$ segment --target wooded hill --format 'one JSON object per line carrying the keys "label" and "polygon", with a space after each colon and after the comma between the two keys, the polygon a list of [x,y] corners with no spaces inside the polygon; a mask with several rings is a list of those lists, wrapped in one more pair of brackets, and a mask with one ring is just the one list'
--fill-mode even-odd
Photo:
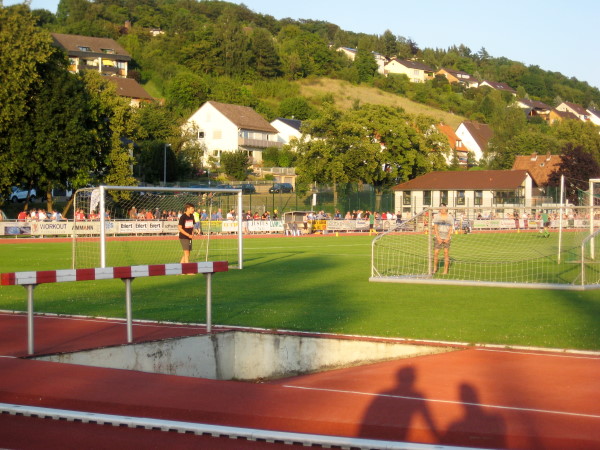
{"label": "wooded hill", "polygon": [[[492,57],[483,48],[475,52],[463,45],[442,49],[419,48],[418,43],[385,29],[380,36],[347,31],[332,23],[316,20],[277,19],[265,13],[256,13],[244,6],[221,1],[158,0],[60,0],[56,16],[45,10],[34,10],[41,26],[55,32],[114,38],[130,52],[134,59],[132,76],[146,86],[152,94],[166,100],[184,115],[210,98],[256,107],[270,117],[278,112],[258,106],[265,93],[252,91],[258,80],[295,80],[313,77],[329,77],[346,80],[356,84],[372,84],[377,75],[358,59],[354,63],[335,50],[342,46],[377,52],[387,57],[414,58],[437,69],[442,67],[465,71],[481,79],[504,82],[530,97],[552,105],[560,99],[586,106],[600,104],[600,91],[587,83],[533,66],[527,66],[504,57]],[[395,91],[421,103],[484,121],[478,114],[478,101],[471,95],[465,99],[460,88],[424,83],[428,86],[399,86]]]}

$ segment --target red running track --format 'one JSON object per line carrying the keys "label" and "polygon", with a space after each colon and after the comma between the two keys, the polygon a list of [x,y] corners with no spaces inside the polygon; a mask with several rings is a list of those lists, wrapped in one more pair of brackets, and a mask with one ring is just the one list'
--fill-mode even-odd
{"label": "red running track", "polygon": [[[257,384],[199,379],[112,369],[95,368],[17,358],[26,352],[24,320],[20,315],[0,314],[0,353],[10,357],[0,357],[0,402],[99,413],[154,418],[239,427],[376,439],[490,448],[531,449],[600,449],[600,357],[593,355],[464,348],[450,353],[399,360]],[[38,448],[36,436],[46,436],[45,448],[81,448],[81,441],[91,448],[107,448],[111,443],[144,442],[153,447],[163,447],[166,441],[172,448],[228,448],[219,446],[233,444],[233,448],[262,448],[271,444],[233,441],[191,435],[38,419],[0,415],[0,447]],[[36,317],[36,349],[44,353],[87,347],[96,341],[95,347],[122,343],[125,339],[124,322],[44,317]],[[135,324],[136,341],[202,333],[199,327],[152,324]],[[148,329],[143,336],[141,325]]]}

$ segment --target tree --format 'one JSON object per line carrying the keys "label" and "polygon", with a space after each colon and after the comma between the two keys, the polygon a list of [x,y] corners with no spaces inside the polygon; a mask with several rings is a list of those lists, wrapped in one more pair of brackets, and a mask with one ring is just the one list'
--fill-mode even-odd
{"label": "tree", "polygon": [[264,77],[277,77],[280,73],[281,63],[274,44],[273,36],[265,28],[258,28],[253,31],[251,39],[251,47],[250,47],[253,57],[253,64],[258,74]]}
{"label": "tree", "polygon": [[354,65],[357,71],[359,84],[363,82],[368,83],[372,81],[378,69],[378,66],[373,54],[369,51],[361,49],[359,49],[357,53],[355,58]]}
{"label": "tree", "polygon": [[32,89],[36,89],[42,81],[39,72],[40,66],[48,60],[53,52],[52,39],[49,33],[35,26],[35,19],[26,5],[16,5],[11,7],[0,7],[0,53],[2,57],[2,64],[0,64],[0,132],[7,130],[19,121],[28,112],[28,101]]}
{"label": "tree", "polygon": [[281,101],[279,108],[279,113],[281,117],[288,118],[293,118],[299,120],[305,120],[309,118],[314,115],[313,109],[310,105],[305,97],[289,97]]}
{"label": "tree", "polygon": [[239,150],[235,152],[223,152],[221,155],[221,166],[226,174],[236,180],[242,181],[247,179],[249,167],[250,165],[248,156],[246,152]]}
{"label": "tree", "polygon": [[553,186],[559,186],[561,175],[565,176],[565,195],[569,202],[578,205],[579,193],[589,188],[589,178],[600,178],[600,165],[596,159],[581,146],[575,146],[569,142],[563,149],[561,155],[561,162],[558,168],[549,175],[548,185]]}
{"label": "tree", "polygon": [[90,109],[94,123],[93,131],[97,148],[97,167],[93,175],[97,183],[122,186],[137,185],[137,180],[132,176],[133,156],[133,147],[131,143],[124,145],[122,139],[132,136],[134,124],[132,120],[132,111],[127,99],[116,94],[116,85],[105,80],[96,72],[89,71],[84,74],[84,80],[89,97]]}
{"label": "tree", "polygon": [[382,37],[381,35],[381,39],[383,46],[383,54],[386,58],[390,59],[395,56],[396,56],[397,52],[397,39],[395,35],[388,29],[384,31]]}

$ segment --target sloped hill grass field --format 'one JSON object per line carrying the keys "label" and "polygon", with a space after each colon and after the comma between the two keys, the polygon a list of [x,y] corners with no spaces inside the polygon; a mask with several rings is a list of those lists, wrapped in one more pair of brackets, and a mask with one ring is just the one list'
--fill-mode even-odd
{"label": "sloped hill grass field", "polygon": [[[575,292],[542,290],[388,284],[369,282],[371,238],[367,236],[319,236],[314,237],[250,238],[245,240],[245,269],[214,275],[213,280],[213,320],[215,324],[431,340],[573,349],[600,350],[600,296],[597,291]],[[205,321],[205,279],[200,275],[139,278],[133,282],[133,315],[137,319],[199,323]],[[119,280],[39,285],[35,290],[35,311],[40,312],[110,317],[125,317],[124,284]],[[0,272],[61,269],[70,268],[70,243],[20,242],[10,244],[0,243]],[[0,287],[0,310],[26,311],[26,291],[22,286]]]}
{"label": "sloped hill grass field", "polygon": [[405,112],[412,114],[429,116],[456,129],[466,118],[462,116],[454,114],[416,102],[402,96],[386,92],[380,89],[373,87],[361,85],[354,85],[346,81],[327,78],[321,78],[315,79],[312,78],[298,81],[301,95],[310,98],[319,98],[330,94],[334,96],[336,106],[345,109],[351,109],[357,100],[360,105],[369,104],[397,107],[403,108]]}

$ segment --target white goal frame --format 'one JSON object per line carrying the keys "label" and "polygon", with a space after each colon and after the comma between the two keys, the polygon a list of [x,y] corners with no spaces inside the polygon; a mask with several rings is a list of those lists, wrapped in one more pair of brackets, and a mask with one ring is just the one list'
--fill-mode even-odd
{"label": "white goal frame", "polygon": [[[471,279],[460,274],[456,277],[436,277],[433,273],[433,228],[432,223],[433,214],[440,208],[427,208],[406,221],[398,224],[395,228],[378,235],[372,240],[371,267],[371,274],[369,281],[376,282],[418,284],[526,288],[532,289],[583,290],[600,289],[600,280],[597,275],[598,271],[597,266],[600,262],[594,259],[594,242],[599,239],[600,231],[594,223],[594,212],[600,208],[593,205],[593,199],[589,206],[573,207],[584,213],[589,213],[589,217],[581,219],[576,227],[586,235],[574,246],[569,247],[579,257],[567,263],[580,267],[578,277],[566,282],[515,280],[493,280],[486,277]],[[538,222],[537,227],[528,229],[516,228],[511,233],[527,233],[535,237],[543,227],[538,218],[528,222]],[[421,235],[415,247],[396,246],[399,238]],[[563,232],[562,219],[565,209],[562,205],[552,209],[559,213],[561,225],[558,227],[558,218],[552,227],[559,233],[558,242]],[[467,217],[468,233],[479,233],[469,228],[474,225]],[[566,262],[561,262],[560,254],[555,256],[557,267]],[[591,281],[586,274],[596,273]],[[514,220],[505,218],[504,223],[509,222]],[[448,210],[466,209],[454,207]],[[413,253],[411,249],[418,249],[417,253]],[[497,232],[502,232],[501,224]],[[482,233],[495,232],[491,230]],[[588,222],[590,229],[587,233]]]}
{"label": "white goal frame", "polygon": [[[230,266],[230,268],[243,269],[243,257],[242,198],[242,190],[238,188],[194,188],[178,187],[174,188],[162,187],[119,186],[108,185],[101,185],[94,189],[99,194],[99,240],[100,268],[106,268],[106,192],[110,190],[138,192],[180,192],[206,194],[211,193],[236,194],[236,201],[237,243],[238,262],[237,266]],[[74,195],[74,202],[73,209],[75,213],[78,207],[77,202],[77,191]],[[77,234],[74,229],[73,236],[74,248]],[[73,255],[73,263],[75,257]]]}

